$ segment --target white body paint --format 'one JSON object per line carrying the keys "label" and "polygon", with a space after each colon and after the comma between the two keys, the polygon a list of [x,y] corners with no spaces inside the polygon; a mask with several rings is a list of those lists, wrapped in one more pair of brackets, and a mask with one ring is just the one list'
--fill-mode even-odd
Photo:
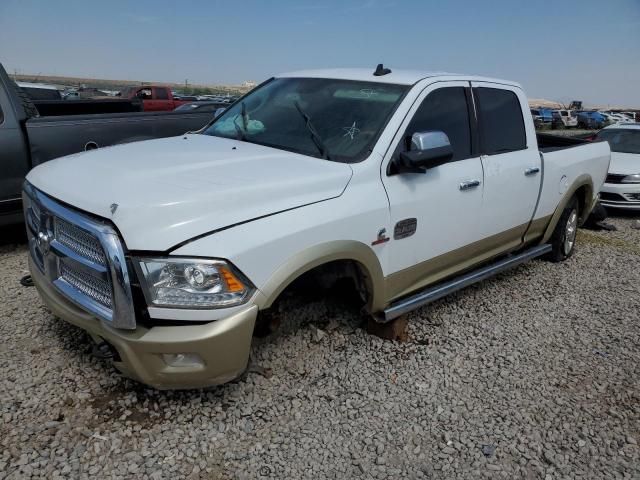
{"label": "white body paint", "polygon": [[[249,278],[259,291],[274,276],[280,267],[310,247],[340,240],[356,242],[373,251],[385,276],[480,240],[554,213],[561,197],[560,180],[565,175],[569,184],[585,173],[592,179],[596,194],[604,180],[609,163],[609,150],[606,144],[587,145],[544,154],[541,159],[525,95],[516,83],[467,76],[418,72],[397,72],[374,78],[369,70],[328,70],[286,74],[281,77],[336,78],[413,85],[389,121],[368,158],[358,164],[337,163],[239,141],[200,135],[161,139],[108,148],[49,162],[34,169],[27,178],[35,187],[66,204],[112,221],[122,236],[127,249],[179,256],[227,258]],[[471,85],[508,89],[516,93],[520,101],[527,134],[527,149],[489,157],[483,156],[446,164],[421,174],[386,175],[387,166],[405,128],[423,98],[438,87]],[[149,313],[156,318],[212,320],[228,316],[233,310],[198,311],[152,308]],[[391,239],[396,221],[412,217],[419,219],[414,236],[372,246],[382,228]],[[478,179],[481,187],[467,192],[459,189],[460,182]],[[540,175],[523,176],[525,168],[540,167]],[[345,128],[345,135],[357,135],[356,123]],[[112,203],[119,205],[113,214],[110,210]]]}

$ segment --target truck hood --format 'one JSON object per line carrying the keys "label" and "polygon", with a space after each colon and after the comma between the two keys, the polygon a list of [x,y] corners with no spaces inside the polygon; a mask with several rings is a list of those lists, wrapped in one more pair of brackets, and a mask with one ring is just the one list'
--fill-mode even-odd
{"label": "truck hood", "polygon": [[611,155],[611,161],[609,169],[609,173],[622,174],[636,174],[640,173],[640,154],[613,152],[612,150]]}
{"label": "truck hood", "polygon": [[110,220],[116,225],[129,249],[163,251],[199,235],[279,212],[340,196],[351,178],[352,170],[349,165],[320,159],[249,143],[203,135],[188,135],[116,146],[68,156],[45,163],[32,170],[26,178],[30,183],[48,195],[77,208]]}

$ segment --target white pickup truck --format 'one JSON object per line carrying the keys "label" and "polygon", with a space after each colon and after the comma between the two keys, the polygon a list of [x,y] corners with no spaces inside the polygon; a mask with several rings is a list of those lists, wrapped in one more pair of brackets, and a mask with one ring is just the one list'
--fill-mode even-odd
{"label": "white pickup truck", "polygon": [[610,152],[607,142],[566,146],[563,140],[538,142],[524,92],[516,82],[460,75],[390,70],[379,66],[375,71],[359,69],[306,71],[276,76],[243,97],[201,131],[183,136],[111,147],[53,160],[30,171],[22,194],[30,247],[30,270],[41,297],[55,315],[87,331],[122,373],[156,388],[202,387],[229,381],[246,369],[256,318],[273,306],[286,288],[303,275],[353,279],[371,317],[382,324],[467,285],[529,259],[544,255],[557,262],[573,253],[577,227],[589,215],[609,168]]}

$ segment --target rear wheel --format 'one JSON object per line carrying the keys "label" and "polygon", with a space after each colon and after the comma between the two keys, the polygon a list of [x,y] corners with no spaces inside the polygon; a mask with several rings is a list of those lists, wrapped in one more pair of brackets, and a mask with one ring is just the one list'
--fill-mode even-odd
{"label": "rear wheel", "polygon": [[577,198],[573,197],[564,210],[556,226],[551,238],[552,250],[550,254],[550,259],[555,262],[563,261],[570,257],[574,252],[579,218]]}

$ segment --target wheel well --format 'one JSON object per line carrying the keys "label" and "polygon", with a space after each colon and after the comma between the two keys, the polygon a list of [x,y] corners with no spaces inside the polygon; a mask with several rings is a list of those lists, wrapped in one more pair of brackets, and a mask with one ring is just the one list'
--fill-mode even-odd
{"label": "wheel well", "polygon": [[[369,277],[364,266],[357,261],[344,259],[332,261],[316,266],[302,273],[288,284],[276,298],[270,307],[272,308],[285,298],[297,294],[309,294],[314,295],[320,292],[333,291],[338,297],[345,298],[351,296],[350,300],[355,300],[367,304],[371,301],[372,287]],[[353,288],[348,287],[349,283]]]}
{"label": "wheel well", "polygon": [[578,202],[578,209],[579,217],[582,222],[586,221],[586,218],[583,218],[587,207],[588,198],[590,195],[590,190],[587,185],[583,185],[577,189],[574,195]]}

